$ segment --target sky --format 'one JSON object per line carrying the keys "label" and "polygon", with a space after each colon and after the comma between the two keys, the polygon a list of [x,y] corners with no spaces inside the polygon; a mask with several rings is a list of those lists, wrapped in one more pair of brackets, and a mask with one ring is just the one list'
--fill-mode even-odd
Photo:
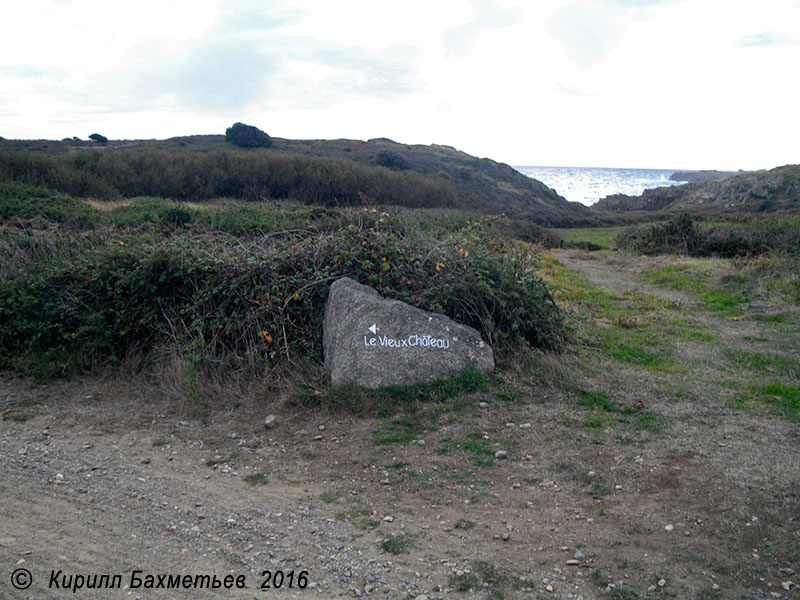
{"label": "sky", "polygon": [[0,5],[0,136],[10,139],[86,137],[95,132],[112,139],[162,139],[179,135],[221,134],[236,121],[256,126],[273,136],[288,138],[388,138],[407,144],[446,144],[474,155],[516,165],[627,167],[678,169],[759,169],[800,162],[800,0],[297,0],[142,0],[132,1],[28,0]]}

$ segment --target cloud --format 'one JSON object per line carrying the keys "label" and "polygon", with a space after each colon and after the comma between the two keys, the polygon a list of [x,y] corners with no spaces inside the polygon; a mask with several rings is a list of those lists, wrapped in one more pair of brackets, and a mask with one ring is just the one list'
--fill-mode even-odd
{"label": "cloud", "polygon": [[272,30],[289,25],[296,24],[309,14],[308,11],[295,7],[288,7],[279,1],[260,1],[254,0],[249,2],[230,1],[223,5],[223,12],[220,18],[219,25],[219,30],[239,33],[243,32],[262,31]]}
{"label": "cloud", "polygon": [[565,7],[554,14],[551,20],[552,31],[555,35],[564,45],[577,63],[584,67],[592,66],[600,61],[615,47],[621,32],[621,28],[614,18],[613,14],[597,5],[582,3]]}
{"label": "cloud", "polygon": [[792,42],[787,36],[779,33],[762,32],[741,38],[736,42],[736,46],[742,48],[772,46],[779,46]]}
{"label": "cloud", "polygon": [[458,27],[443,31],[442,35],[448,53],[457,53],[463,50],[481,31],[511,26],[519,22],[519,10],[499,10],[492,0],[473,0],[469,2],[476,12],[473,18]]}
{"label": "cloud", "polygon": [[616,5],[628,8],[640,8],[673,2],[675,0],[607,0],[608,3],[612,5]]}
{"label": "cloud", "polygon": [[63,69],[57,68],[45,68],[27,64],[17,64],[13,65],[0,66],[0,74],[6,75],[12,77],[24,79],[61,79],[65,74]]}
{"label": "cloud", "polygon": [[263,49],[261,45],[242,38],[226,39],[215,37],[186,45],[176,51],[166,43],[144,42],[133,54],[129,68],[115,70],[102,76],[107,88],[116,91],[115,97],[107,99],[120,110],[161,106],[172,104],[191,110],[228,112],[239,110],[259,98],[279,68],[280,60]]}

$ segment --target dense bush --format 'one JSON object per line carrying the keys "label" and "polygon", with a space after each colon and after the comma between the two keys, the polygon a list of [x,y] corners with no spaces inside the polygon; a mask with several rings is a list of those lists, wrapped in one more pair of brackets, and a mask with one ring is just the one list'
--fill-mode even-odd
{"label": "dense bush", "polygon": [[272,139],[267,133],[253,126],[237,122],[226,130],[225,136],[227,141],[232,144],[244,148],[269,148],[272,144]]}
{"label": "dense bush", "polygon": [[[53,238],[53,232],[7,232],[0,237],[0,367],[51,375],[79,371],[115,362],[131,355],[147,356],[157,348],[168,348],[199,369],[203,364],[254,369],[300,360],[321,361],[321,323],[330,283],[345,275],[376,288],[380,293],[453,318],[478,328],[502,361],[521,345],[553,350],[562,344],[563,322],[546,284],[532,272],[532,256],[493,236],[492,222],[468,221],[458,214],[455,225],[436,213],[392,216],[372,210],[275,207],[274,212],[246,210],[241,205],[196,209],[161,200],[143,199],[96,216],[103,224],[78,239],[70,235]],[[45,256],[37,249],[47,244],[30,240],[42,235],[51,240]],[[252,230],[242,223],[258,222],[262,229]]]}
{"label": "dense bush", "polygon": [[663,223],[635,226],[627,228],[620,232],[617,237],[617,246],[622,249],[634,250],[647,254],[672,253],[695,254],[699,243],[698,234],[692,218],[689,214],[683,214],[679,218]]}
{"label": "dense bush", "polygon": [[34,188],[21,184],[0,184],[0,223],[11,218],[26,219],[42,218],[58,223],[70,223],[83,227],[92,227],[101,218],[99,212],[89,206],[84,202],[59,193],[53,190]]}
{"label": "dense bush", "polygon": [[410,168],[410,164],[407,158],[399,153],[392,150],[384,149],[376,153],[374,160],[376,165],[395,170],[406,170]]}
{"label": "dense bush", "polygon": [[85,151],[59,156],[46,156],[32,153],[0,152],[0,182],[18,182],[55,189],[73,196],[107,199],[149,196],[188,200],[199,200],[228,197],[254,200],[266,198],[296,200],[310,204],[323,204],[327,206],[360,205],[366,203],[394,204],[415,207],[457,207],[459,202],[455,187],[444,179],[360,164],[343,159],[316,158],[265,152],[219,151],[114,150],[110,151]]}
{"label": "dense bush", "polygon": [[694,256],[711,256],[726,257],[751,256],[774,251],[800,255],[800,221],[797,217],[789,218],[766,218],[762,216],[738,222],[697,223],[688,213],[668,222],[651,225],[638,225],[624,229],[617,237],[617,246],[622,249],[638,251],[647,254],[679,253]]}

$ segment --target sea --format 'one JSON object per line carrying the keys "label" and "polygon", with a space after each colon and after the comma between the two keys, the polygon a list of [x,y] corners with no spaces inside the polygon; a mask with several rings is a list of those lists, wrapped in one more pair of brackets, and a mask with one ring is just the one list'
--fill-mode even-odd
{"label": "sea", "polygon": [[672,181],[668,178],[678,169],[650,169],[616,168],[523,166],[515,166],[514,168],[524,174],[540,181],[568,200],[590,205],[611,194],[640,195],[645,189],[666,186],[679,185],[683,183]]}

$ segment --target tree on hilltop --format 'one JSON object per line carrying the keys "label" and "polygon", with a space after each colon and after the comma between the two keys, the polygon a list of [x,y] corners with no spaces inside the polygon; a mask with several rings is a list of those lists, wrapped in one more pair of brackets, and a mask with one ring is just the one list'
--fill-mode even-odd
{"label": "tree on hilltop", "polygon": [[244,148],[266,148],[272,146],[272,138],[265,132],[253,126],[237,122],[226,130],[226,141],[237,146]]}

